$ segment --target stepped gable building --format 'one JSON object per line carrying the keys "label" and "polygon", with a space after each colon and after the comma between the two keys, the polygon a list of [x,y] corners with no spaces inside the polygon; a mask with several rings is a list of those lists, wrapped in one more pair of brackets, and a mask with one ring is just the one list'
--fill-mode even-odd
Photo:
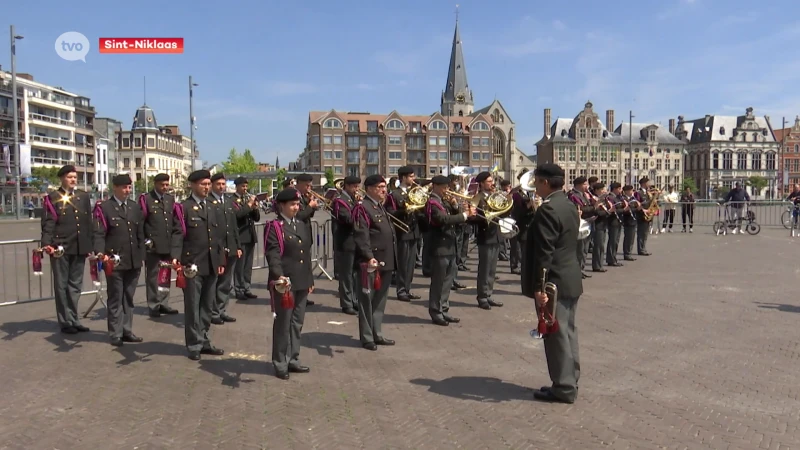
{"label": "stepped gable building", "polygon": [[469,85],[458,22],[456,23],[446,83],[440,99],[440,111],[427,115],[409,115],[396,111],[386,114],[372,114],[368,112],[310,111],[308,121],[307,144],[296,165],[302,170],[317,171],[333,170],[335,176],[383,174],[390,176],[395,175],[400,167],[408,165],[415,169],[417,176],[427,178],[447,172],[447,156],[450,152],[450,166],[469,166],[481,170],[495,170],[501,178],[513,178],[523,167],[532,168],[535,163],[516,147],[515,124],[499,100],[495,100],[488,106],[474,111],[474,95]]}
{"label": "stepped gable building", "polygon": [[779,176],[778,178],[779,192],[782,197],[786,197],[791,192],[794,184],[800,184],[800,116],[796,116],[793,126],[774,131],[775,138],[783,148],[783,152],[779,152],[780,156]]}

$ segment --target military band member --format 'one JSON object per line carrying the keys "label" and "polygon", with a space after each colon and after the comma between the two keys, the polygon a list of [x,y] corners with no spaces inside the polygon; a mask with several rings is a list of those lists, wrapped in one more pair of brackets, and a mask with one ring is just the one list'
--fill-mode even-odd
{"label": "military band member", "polygon": [[141,194],[139,198],[139,205],[144,217],[145,255],[145,280],[147,301],[150,317],[157,318],[164,314],[177,314],[178,310],[168,306],[169,298],[169,290],[158,290],[158,283],[159,263],[170,261],[171,239],[175,198],[168,192],[170,185],[170,176],[161,172],[154,177],[154,188],[150,192]]}
{"label": "military band member", "polygon": [[628,207],[622,214],[623,236],[623,250],[624,260],[629,261],[637,260],[632,256],[634,243],[636,239],[637,227],[636,216],[638,209],[638,201],[633,197],[633,185],[627,185],[623,187],[623,193],[622,198],[628,203]]}
{"label": "military band member", "polygon": [[[465,263],[461,259],[461,253],[463,245],[468,245],[468,237],[465,243],[464,229],[468,226],[466,222],[454,226],[456,237],[456,266],[457,272],[461,270],[461,264]],[[448,195],[445,199],[444,205],[448,210],[450,214],[458,215],[463,213],[462,205],[457,197]],[[449,176],[450,182],[449,188],[454,192],[458,192],[458,176],[452,174]],[[451,290],[465,289],[467,286],[458,281],[458,272],[456,275],[451,286]],[[423,221],[419,223],[421,225],[426,222]]]}
{"label": "military band member", "polygon": [[386,182],[381,175],[371,175],[363,181],[367,196],[354,210],[354,236],[356,251],[354,266],[357,273],[357,285],[359,304],[359,335],[363,348],[375,351],[378,345],[392,346],[396,342],[385,337],[381,331],[391,274],[396,269],[396,240],[394,228],[383,206],[387,196]]}
{"label": "military band member", "polygon": [[[594,212],[595,208],[592,202],[592,198],[589,192],[589,184],[585,176],[579,176],[573,180],[573,188],[568,194],[568,198],[581,210],[581,219],[592,222],[596,219]],[[589,253],[589,246],[592,240],[592,235],[578,242],[577,247],[577,257],[582,273],[583,279],[592,277],[585,272],[586,255]]]}
{"label": "military band member", "polygon": [[593,272],[607,272],[607,269],[603,268],[603,260],[606,249],[606,243],[610,208],[606,198],[606,192],[605,185],[601,182],[596,182],[592,187],[592,193],[597,199],[595,205],[595,214],[594,229],[592,237],[593,244],[592,247],[592,268]]}
{"label": "military band member", "polygon": [[564,171],[558,165],[546,163],[539,166],[534,172],[537,191],[544,199],[529,229],[528,248],[526,255],[526,272],[522,278],[522,293],[528,297],[534,298],[540,308],[550,300],[544,292],[542,281],[543,270],[546,269],[546,281],[557,285],[558,293],[555,318],[560,324],[557,332],[544,335],[544,345],[547,363],[552,385],[544,387],[534,392],[534,397],[540,401],[573,403],[576,399],[580,374],[580,367],[577,329],[575,322],[578,299],[583,292],[581,270],[575,257],[579,225],[579,216],[574,205],[562,190],[564,183]]}
{"label": "military band member", "polygon": [[[311,260],[312,237],[307,227],[296,218],[300,207],[301,195],[296,189],[287,188],[276,195],[277,210],[277,218],[265,225],[265,254],[268,266],[272,305],[274,312],[272,360],[276,375],[279,379],[289,379],[289,373],[307,373],[311,369],[300,364],[299,355],[301,344],[301,335],[308,296],[313,291],[314,283]],[[277,292],[276,282],[288,283],[287,293],[282,294]]]}
{"label": "military band member", "polygon": [[640,209],[637,215],[637,250],[639,255],[646,256],[650,255],[646,246],[650,228],[651,226],[651,222],[644,219],[644,211],[650,207],[651,201],[648,191],[649,183],[649,177],[644,177],[639,180],[639,188],[634,195],[640,205]]}
{"label": "military band member", "polygon": [[[313,241],[314,235],[311,222],[317,208],[320,206],[316,198],[311,194],[313,179],[312,175],[304,173],[298,176],[294,180],[294,187],[301,193],[300,208],[295,219],[300,221],[306,226]],[[308,306],[312,306],[316,303],[309,299],[306,303]]]}
{"label": "military band member", "polygon": [[450,291],[457,273],[456,254],[457,248],[456,244],[457,234],[462,232],[458,226],[466,222],[468,216],[474,215],[475,211],[471,207],[468,212],[451,213],[443,199],[445,192],[451,182],[446,176],[435,176],[431,181],[433,187],[425,208],[429,229],[427,244],[431,246],[431,277],[429,305],[429,312],[434,325],[447,326],[451,323],[459,323],[459,319],[448,314]]}
{"label": "military band member", "polygon": [[357,278],[353,269],[355,258],[355,247],[353,221],[353,210],[357,205],[356,197],[361,181],[359,177],[349,176],[344,179],[344,188],[338,197],[334,199],[332,206],[332,214],[336,225],[333,238],[334,259],[339,270],[338,281],[339,285],[338,289],[341,309],[346,314],[355,316],[358,312],[358,302],[356,294],[358,287],[356,282]]}
{"label": "military band member", "polygon": [[418,217],[419,211],[407,211],[408,192],[415,186],[415,172],[411,167],[405,166],[398,169],[398,174],[401,185],[387,196],[385,207],[386,211],[408,227],[408,232],[395,226],[395,233],[397,240],[397,260],[398,264],[396,272],[396,292],[398,300],[405,301],[422,298],[411,292],[417,253],[417,245],[421,236],[418,224]]}
{"label": "military band member", "polygon": [[256,202],[256,196],[247,194],[249,181],[243,177],[238,177],[233,181],[236,188],[234,195],[234,206],[242,255],[236,262],[234,273],[234,290],[236,298],[240,300],[245,300],[258,298],[251,290],[251,286],[255,246],[258,242],[255,224],[261,220],[260,209]]}
{"label": "military band member", "polygon": [[211,189],[211,173],[206,170],[198,170],[189,175],[191,195],[182,202],[175,205],[172,248],[173,265],[184,271],[194,265],[197,270],[196,276],[185,278],[186,285],[183,289],[184,296],[185,338],[189,360],[200,360],[202,354],[223,356],[224,350],[212,346],[209,335],[212,311],[214,306],[218,276],[225,273],[224,252],[226,243],[219,230],[225,228],[225,223],[221,221],[222,214],[208,197]]}
{"label": "military band member", "polygon": [[222,233],[220,237],[224,242],[224,272],[217,277],[216,298],[213,306],[211,324],[222,325],[226,322],[236,322],[235,318],[227,314],[227,309],[233,289],[234,269],[238,259],[243,255],[239,241],[238,225],[232,196],[226,195],[227,181],[223,173],[216,173],[211,178],[212,186],[210,199],[220,214],[218,231]]}
{"label": "military band member", "polygon": [[[510,254],[511,274],[521,274],[521,265],[524,258],[521,254],[524,250],[527,237],[527,229],[535,213],[535,201],[536,193],[529,193],[520,187],[513,191],[512,197],[514,204],[511,211],[511,218],[514,219],[519,231],[510,241],[511,249]],[[517,177],[518,181],[524,174],[528,172],[528,169],[524,169]]]}
{"label": "military band member", "polygon": [[[47,254],[51,255],[51,262],[57,318],[62,332],[66,334],[75,334],[79,332],[88,332],[90,329],[81,324],[77,310],[77,305],[81,295],[85,264],[88,254],[92,252],[92,225],[90,195],[76,188],[77,182],[77,172],[73,165],[65,165],[57,173],[62,186],[51,192],[44,198],[44,207],[41,223],[41,246]],[[53,253],[61,246],[65,253],[60,257],[54,257]]]}
{"label": "military band member", "polygon": [[477,293],[478,307],[489,311],[493,306],[502,307],[503,303],[492,299],[493,288],[496,278],[496,270],[501,248],[505,241],[500,232],[499,224],[491,222],[482,217],[488,210],[487,198],[494,192],[494,181],[490,172],[482,172],[476,176],[476,180],[479,185],[480,201],[477,208],[479,214],[470,218],[470,221],[477,224],[477,242],[479,254],[477,281],[478,286]]}
{"label": "military band member", "polygon": [[622,230],[622,214],[625,208],[624,201],[622,197],[622,187],[620,183],[616,182],[612,182],[609,186],[609,192],[606,199],[609,210],[609,217],[607,220],[607,231],[608,235],[606,253],[606,264],[610,267],[620,267],[624,265],[618,262],[616,254],[618,250],[620,237]]}
{"label": "military band member", "polygon": [[113,195],[109,200],[96,203],[94,215],[95,219],[94,251],[97,258],[107,264],[116,256],[120,259],[114,263],[112,272],[106,274],[108,296],[107,301],[107,315],[108,329],[112,346],[121,347],[124,342],[137,343],[143,340],[132,332],[134,298],[145,255],[144,218],[140,204],[128,198],[131,192],[132,181],[129,175],[122,174],[112,177]]}

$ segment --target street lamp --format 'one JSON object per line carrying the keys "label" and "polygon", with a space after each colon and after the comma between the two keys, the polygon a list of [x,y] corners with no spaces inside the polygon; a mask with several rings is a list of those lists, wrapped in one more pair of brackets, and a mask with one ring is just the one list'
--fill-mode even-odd
{"label": "street lamp", "polygon": [[12,86],[13,118],[14,151],[16,162],[16,216],[17,220],[21,219],[22,200],[21,195],[21,153],[19,143],[19,136],[18,123],[19,119],[16,77],[16,41],[23,39],[23,36],[16,34],[14,25],[10,25],[10,32],[11,58]]}
{"label": "street lamp", "polygon": [[193,114],[193,87],[200,86],[196,83],[193,83],[191,74],[189,77],[189,102],[190,124],[191,158],[191,163],[190,172],[195,171],[195,145],[194,136],[195,122],[195,118]]}

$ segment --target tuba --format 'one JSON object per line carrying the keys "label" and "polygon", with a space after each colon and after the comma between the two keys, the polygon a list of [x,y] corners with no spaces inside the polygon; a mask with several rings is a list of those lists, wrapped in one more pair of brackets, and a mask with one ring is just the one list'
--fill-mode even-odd
{"label": "tuba", "polygon": [[643,210],[643,217],[645,221],[649,222],[653,220],[653,218],[659,214],[660,208],[658,202],[658,198],[660,194],[660,190],[656,188],[651,188],[646,192],[650,198],[650,206],[645,210]]}

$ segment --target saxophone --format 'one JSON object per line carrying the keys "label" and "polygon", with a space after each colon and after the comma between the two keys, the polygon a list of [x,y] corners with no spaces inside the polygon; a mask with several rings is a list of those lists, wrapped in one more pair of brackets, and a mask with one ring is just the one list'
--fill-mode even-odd
{"label": "saxophone", "polygon": [[649,222],[653,220],[653,218],[659,214],[660,208],[658,202],[658,198],[661,192],[658,188],[650,188],[647,193],[650,197],[650,205],[647,209],[643,211],[643,217],[646,222]]}

